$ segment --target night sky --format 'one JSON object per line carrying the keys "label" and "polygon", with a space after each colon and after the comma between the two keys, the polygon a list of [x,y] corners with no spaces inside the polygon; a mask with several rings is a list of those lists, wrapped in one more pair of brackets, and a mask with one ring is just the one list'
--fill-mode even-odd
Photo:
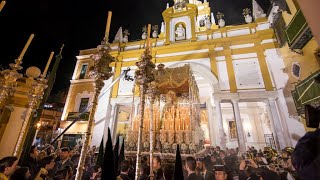
{"label": "night sky", "polygon": [[[129,41],[137,40],[141,38],[141,27],[149,23],[161,25],[162,20],[162,12],[168,3],[172,6],[174,0],[99,0],[89,1],[79,0],[75,1],[67,0],[7,0],[5,7],[0,13],[0,64],[4,67],[8,67],[8,63],[13,63],[18,56],[31,33],[36,34],[23,60],[23,74],[29,66],[36,66],[43,70],[51,51],[58,53],[61,46],[64,42],[65,46],[63,53],[63,58],[61,62],[53,92],[68,88],[72,75],[76,61],[76,57],[81,49],[94,48],[99,44],[104,35],[107,16],[107,12],[111,10],[113,14],[112,18],[110,40],[112,41],[116,32],[120,26],[130,31]],[[225,14],[226,25],[245,24],[241,9],[248,8],[252,9],[251,0],[208,0],[214,14],[221,12]],[[261,7],[267,12],[270,5],[269,0],[257,0]]]}

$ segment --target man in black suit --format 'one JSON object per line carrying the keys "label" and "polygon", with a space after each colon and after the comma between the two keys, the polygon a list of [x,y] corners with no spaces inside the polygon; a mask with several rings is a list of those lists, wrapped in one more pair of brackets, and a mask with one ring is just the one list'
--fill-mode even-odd
{"label": "man in black suit", "polygon": [[125,160],[121,163],[120,172],[121,170],[119,177],[118,175],[117,179],[127,180],[131,180],[132,179],[128,176],[130,164],[129,161]]}
{"label": "man in black suit", "polygon": [[157,180],[165,180],[164,176],[164,172],[161,166],[161,158],[159,156],[155,156],[154,155],[153,160],[152,164],[153,162],[154,175],[154,179]]}
{"label": "man in black suit", "polygon": [[196,160],[192,157],[187,157],[186,162],[186,169],[188,173],[188,175],[187,180],[203,180],[203,177],[201,175],[197,175],[195,169],[196,171]]}
{"label": "man in black suit", "polygon": [[57,171],[64,169],[68,166],[72,167],[73,172],[74,170],[74,165],[72,161],[71,162],[69,155],[70,157],[70,149],[67,147],[65,147],[61,149],[60,156],[60,161],[58,163],[57,167]]}
{"label": "man in black suit", "polygon": [[210,166],[210,159],[208,158],[202,158],[201,160],[200,158],[201,166],[201,174],[204,179],[205,180],[214,180],[215,178],[213,171],[213,169],[208,169],[213,166]]}

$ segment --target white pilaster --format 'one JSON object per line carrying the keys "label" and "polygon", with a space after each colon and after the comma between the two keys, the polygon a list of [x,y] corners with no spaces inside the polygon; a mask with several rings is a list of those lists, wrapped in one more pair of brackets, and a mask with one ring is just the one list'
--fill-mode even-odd
{"label": "white pilaster", "polygon": [[212,146],[216,145],[214,131],[214,119],[213,117],[214,115],[211,103],[208,100],[207,102],[207,107],[206,107],[208,115],[208,126],[209,134],[210,142],[211,146]]}
{"label": "white pilaster", "polygon": [[223,125],[223,121],[221,107],[221,103],[220,105],[221,101],[219,100],[215,100],[216,110],[217,117],[217,121],[219,132],[219,143],[218,143],[222,149],[225,149],[226,147],[226,139],[224,130]]}
{"label": "white pilaster", "polygon": [[240,108],[239,110],[238,100],[232,99],[233,109],[235,119],[237,130],[237,134],[239,149],[240,152],[245,152],[246,150],[245,138],[243,128],[242,122],[240,114]]}
{"label": "white pilaster", "polygon": [[278,140],[278,150],[286,147],[286,143],[284,135],[284,132],[281,123],[279,115],[277,109],[276,105],[276,101],[275,98],[268,98],[267,109],[270,120],[271,119],[273,130],[276,133],[274,134],[276,137],[276,143]]}

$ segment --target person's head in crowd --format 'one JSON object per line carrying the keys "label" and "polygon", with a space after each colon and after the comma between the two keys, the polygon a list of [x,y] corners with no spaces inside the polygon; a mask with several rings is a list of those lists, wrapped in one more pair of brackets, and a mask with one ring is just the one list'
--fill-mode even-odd
{"label": "person's head in crowd", "polygon": [[226,170],[224,165],[215,165],[214,167],[215,175],[215,179],[218,180],[225,180],[227,179],[227,175]]}
{"label": "person's head in crowd", "polygon": [[210,166],[210,160],[207,158],[202,158],[204,159],[200,159],[201,165],[201,169],[203,172],[207,170],[208,170],[208,169]]}
{"label": "person's head in crowd", "polygon": [[154,170],[157,170],[161,168],[161,158],[158,156],[154,156],[153,158],[153,162],[152,162]]}
{"label": "person's head in crowd", "polygon": [[231,155],[236,154],[236,153],[235,149],[231,148],[229,151],[230,156]]}
{"label": "person's head in crowd", "polygon": [[68,147],[65,147],[61,149],[60,156],[61,160],[65,160],[69,158],[69,154],[70,150]]}
{"label": "person's head in crowd", "polygon": [[256,163],[259,165],[264,165],[268,164],[268,163],[264,157],[265,156],[261,153],[257,153],[256,157],[255,158]]}
{"label": "person's head in crowd", "polygon": [[226,155],[225,151],[221,150],[219,153],[219,154],[222,160],[223,159],[224,159]]}
{"label": "person's head in crowd", "polygon": [[214,154],[210,156],[210,161],[214,164],[217,160],[216,154],[215,156]]}
{"label": "person's head in crowd", "polygon": [[34,158],[32,159],[37,159],[37,158],[39,154],[39,152],[36,146],[31,146],[30,151],[30,157]]}
{"label": "person's head in crowd", "polygon": [[129,161],[125,160],[121,162],[121,164],[120,169],[121,173],[128,174],[130,165]]}
{"label": "person's head in crowd", "polygon": [[203,169],[203,164],[204,158],[202,157],[198,158],[197,159],[196,164],[196,168],[200,171],[204,170]]}
{"label": "person's head in crowd", "polygon": [[0,161],[0,173],[1,173],[8,177],[12,175],[17,168],[18,161],[17,157],[11,156],[3,158]]}
{"label": "person's head in crowd", "polygon": [[28,167],[20,167],[22,168],[17,168],[14,173],[10,176],[10,180],[29,180],[31,176],[31,174]]}
{"label": "person's head in crowd", "polygon": [[287,150],[287,148],[285,148],[284,150],[283,148],[281,155],[282,159],[286,160],[290,158],[291,156],[291,152]]}
{"label": "person's head in crowd", "polygon": [[248,177],[255,175],[255,171],[253,167],[247,166],[247,168],[245,168],[245,175]]}
{"label": "person's head in crowd", "polygon": [[45,168],[43,169],[49,170],[53,169],[55,165],[54,157],[52,156],[48,156],[46,157],[41,160],[39,166],[40,164],[40,168]]}
{"label": "person's head in crowd", "polygon": [[192,157],[187,157],[186,162],[186,170],[187,170],[189,174],[193,172],[195,172],[196,168],[196,160]]}
{"label": "person's head in crowd", "polygon": [[218,146],[216,146],[215,151],[220,151],[222,149]]}
{"label": "person's head in crowd", "polygon": [[44,158],[48,156],[47,155],[46,151],[42,151],[38,154],[37,159],[39,161],[40,161]]}
{"label": "person's head in crowd", "polygon": [[143,162],[141,163],[144,163],[148,165],[149,163],[150,165],[149,161],[148,156],[143,156],[141,161]]}

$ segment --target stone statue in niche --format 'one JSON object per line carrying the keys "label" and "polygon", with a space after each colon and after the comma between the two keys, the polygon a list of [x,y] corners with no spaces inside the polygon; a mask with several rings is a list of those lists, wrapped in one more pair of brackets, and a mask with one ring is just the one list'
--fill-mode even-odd
{"label": "stone statue in niche", "polygon": [[175,32],[176,36],[176,40],[182,40],[186,39],[185,30],[185,29],[182,24],[179,24],[178,27],[177,27]]}

